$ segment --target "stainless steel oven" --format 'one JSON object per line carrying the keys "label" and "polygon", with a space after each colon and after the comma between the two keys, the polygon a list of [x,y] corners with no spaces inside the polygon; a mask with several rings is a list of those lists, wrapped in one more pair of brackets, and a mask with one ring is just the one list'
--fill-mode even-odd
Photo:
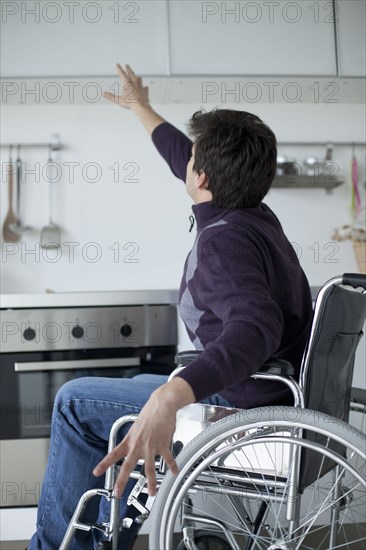
{"label": "stainless steel oven", "polygon": [[55,395],[61,385],[72,379],[85,376],[128,377],[145,372],[167,374],[172,371],[177,343],[177,313],[175,304],[152,304],[76,307],[2,308],[1,314],[0,394],[1,398],[0,431],[1,507],[33,506],[37,504],[47,459],[51,417]]}

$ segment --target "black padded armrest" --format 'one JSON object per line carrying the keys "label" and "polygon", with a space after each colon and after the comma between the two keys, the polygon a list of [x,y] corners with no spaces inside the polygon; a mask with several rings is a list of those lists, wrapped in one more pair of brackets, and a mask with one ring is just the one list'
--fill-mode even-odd
{"label": "black padded armrest", "polygon": [[283,359],[270,359],[262,366],[258,373],[262,373],[273,374],[284,376],[293,376],[295,373],[295,369],[291,363]]}
{"label": "black padded armrest", "polygon": [[[285,376],[292,376],[295,374],[295,370],[291,363],[283,359],[270,359],[264,364],[258,372],[261,373],[273,374]],[[195,359],[200,355],[201,351],[191,350],[186,350],[178,353],[175,357],[175,363],[179,366],[188,366]]]}
{"label": "black padded armrest", "polygon": [[350,399],[351,403],[362,404],[360,405],[366,406],[366,391],[365,389],[352,387],[351,390],[351,397]]}
{"label": "black padded armrest", "polygon": [[176,354],[175,359],[175,363],[179,366],[186,366],[190,364],[195,358],[200,355],[201,351],[191,350],[187,350],[189,351],[183,351]]}

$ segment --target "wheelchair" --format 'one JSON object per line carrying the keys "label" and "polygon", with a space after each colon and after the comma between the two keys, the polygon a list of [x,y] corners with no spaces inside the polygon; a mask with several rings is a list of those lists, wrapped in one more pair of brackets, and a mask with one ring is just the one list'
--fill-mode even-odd
{"label": "wheelchair", "polygon": [[[150,516],[149,550],[262,550],[331,549],[340,548],[359,550],[366,547],[366,435],[348,424],[350,409],[366,412],[365,390],[351,388],[355,353],[363,333],[362,329],[366,316],[366,275],[345,274],[328,281],[320,290],[316,300],[312,325],[302,363],[299,382],[294,379],[294,368],[286,361],[275,358],[267,362],[252,378],[259,379],[280,380],[291,389],[294,400],[294,407],[280,406],[264,407],[245,410],[196,404],[181,409],[177,415],[177,427],[172,444],[179,469],[178,475],[171,475],[163,460],[156,459],[158,489],[156,497],[148,497],[142,461],[131,477],[137,480],[127,502],[141,513],[133,520],[126,517],[122,522],[119,517],[118,500],[113,497],[114,481],[118,473],[118,463],[106,471],[105,488],[88,491],[82,495],[59,550],[67,550],[76,530],[104,529],[105,541],[100,547],[118,549],[118,533],[135,522],[142,523]],[[89,525],[82,522],[82,514],[89,499],[97,495],[110,501],[110,520],[105,526]],[[137,416],[127,416],[116,421],[111,430],[109,442],[109,452],[115,446],[118,433],[122,426],[135,420]],[[177,370],[189,364],[199,352],[182,352],[177,355]],[[177,531],[181,533],[180,542],[175,543]]]}

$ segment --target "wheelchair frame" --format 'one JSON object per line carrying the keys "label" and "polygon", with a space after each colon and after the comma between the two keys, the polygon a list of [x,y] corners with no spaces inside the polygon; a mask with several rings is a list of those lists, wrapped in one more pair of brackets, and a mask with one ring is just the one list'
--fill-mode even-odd
{"label": "wheelchair frame", "polygon": [[[355,441],[364,441],[362,434],[349,432],[349,427],[342,420],[347,420],[350,407],[350,397],[348,388],[344,388],[348,408],[337,415],[341,420],[332,418],[335,424],[331,429],[323,429],[330,417],[321,412],[316,412],[323,428],[316,430],[306,415],[309,398],[307,394],[314,353],[319,345],[319,329],[328,298],[334,288],[343,285],[363,288],[362,294],[366,295],[366,276],[355,274],[347,274],[330,280],[320,289],[315,306],[312,327],[302,364],[299,383],[293,378],[294,370],[289,363],[280,359],[268,361],[253,377],[259,379],[279,380],[291,389],[294,399],[294,407],[300,409],[305,419],[301,422],[285,422],[277,418],[277,426],[293,430],[291,437],[268,433],[267,440],[261,435],[258,441],[249,438],[249,442],[239,441],[238,446],[263,444],[280,443],[294,446],[290,475],[285,484],[287,492],[286,518],[289,523],[286,542],[278,541],[262,548],[278,549],[295,548],[294,538],[299,522],[299,497],[306,486],[301,487],[301,477],[311,477],[311,472],[302,472],[302,457],[306,449],[310,452],[319,452],[319,445],[315,440],[320,437],[331,440],[333,447],[320,446],[323,457],[321,466],[326,474],[332,468],[336,480],[333,487],[334,503],[331,513],[331,525],[329,539],[329,548],[334,548],[337,543],[337,525],[341,511],[342,478],[346,471],[357,480],[358,470],[347,465],[344,455],[346,446],[360,460],[365,461],[365,455],[358,450]],[[113,497],[113,489],[118,469],[114,464],[106,473],[104,489],[89,490],[81,496],[59,550],[67,550],[77,528],[88,531],[94,528],[102,530],[105,534],[106,542],[103,548],[118,549],[119,515],[119,501]],[[184,476],[189,474],[180,457],[190,453],[189,464],[198,458],[205,435],[203,431],[177,457],[182,471],[176,477],[168,472],[165,477],[166,467],[163,461],[156,461],[158,493],[153,511],[155,522],[159,523],[161,518],[168,523],[166,529],[173,529],[171,518],[166,519],[165,502],[171,492],[179,496],[183,490],[178,488]],[[292,407],[265,408],[246,411],[226,410],[231,414],[236,413],[235,420],[239,425],[241,432],[249,426],[261,434],[265,434],[267,428],[275,426],[275,421],[269,419],[280,411],[293,411]],[[110,501],[111,513],[109,524],[98,526],[84,524],[80,519],[88,501],[95,496],[100,496]],[[146,503],[141,503],[138,498],[139,494],[146,493],[146,480],[143,470],[130,474],[137,482],[129,497],[128,503],[134,505],[141,513],[137,521],[142,523],[149,515],[155,498],[149,497]],[[183,514],[183,531],[185,548],[197,550],[192,514]],[[247,544],[246,549],[261,547],[258,541],[258,535],[268,510],[261,507],[251,529],[252,539]],[[108,451],[114,449],[118,433],[122,426],[137,419],[137,414],[119,418],[114,424],[110,433]],[[157,545],[157,536],[164,550],[171,549],[171,534],[157,532],[159,525],[152,535],[153,544]],[[213,522],[214,532],[223,532],[229,542],[227,548],[239,549],[232,534],[219,522]],[[177,357],[178,366],[171,376],[192,361],[198,352],[181,352]],[[365,410],[365,391],[357,389],[353,392],[354,408]],[[255,425],[247,416],[250,411],[268,411],[264,423]],[[226,418],[210,426],[211,439],[215,440],[215,430],[223,430],[222,425],[228,422]],[[348,380],[352,374],[355,351],[354,347],[348,368]],[[170,492],[164,491],[163,498],[160,487],[166,484]],[[231,482],[237,474],[229,473],[227,480]],[[308,435],[313,432],[313,438],[303,439],[303,432]],[[210,521],[203,521],[201,515],[197,522],[208,525]],[[127,528],[130,522],[126,517],[122,525]],[[363,486],[366,482],[364,477],[358,480]],[[160,505],[164,506],[163,511],[155,512]],[[190,500],[188,491],[184,498]],[[206,456],[206,463],[210,462],[210,458]],[[219,437],[226,439],[225,434]]]}

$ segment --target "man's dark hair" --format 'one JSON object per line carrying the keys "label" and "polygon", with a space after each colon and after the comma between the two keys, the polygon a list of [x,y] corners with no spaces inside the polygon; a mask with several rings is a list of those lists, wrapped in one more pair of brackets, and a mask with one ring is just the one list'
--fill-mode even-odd
{"label": "man's dark hair", "polygon": [[195,142],[195,161],[193,169],[196,173],[204,171],[208,179],[208,189],[212,194],[212,205],[226,209],[245,208],[258,206],[270,188],[276,172],[277,146],[276,137],[270,128],[257,116],[248,112],[225,109],[215,109],[209,112],[199,111],[193,114],[188,124],[188,129]]}

